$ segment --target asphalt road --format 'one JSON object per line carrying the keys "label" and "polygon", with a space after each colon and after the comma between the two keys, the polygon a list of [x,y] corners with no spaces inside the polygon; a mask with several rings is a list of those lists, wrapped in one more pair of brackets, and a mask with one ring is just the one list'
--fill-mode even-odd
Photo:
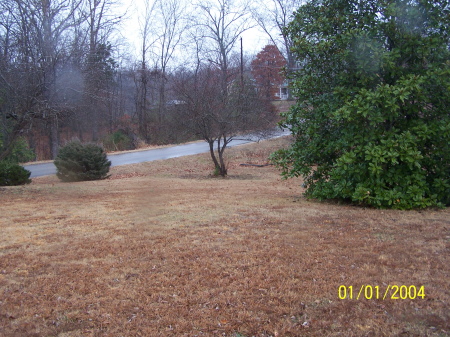
{"label": "asphalt road", "polygon": [[[156,149],[108,155],[108,158],[111,162],[111,166],[116,166],[167,159],[209,152],[209,145],[205,142],[195,142],[197,143],[186,144]],[[31,171],[31,178],[56,174],[56,168],[52,162],[50,163],[23,165],[27,170]],[[251,135],[232,140],[228,147],[231,147],[257,141],[257,140],[281,137],[289,134],[288,130],[282,131],[278,130],[265,137],[259,137]]]}

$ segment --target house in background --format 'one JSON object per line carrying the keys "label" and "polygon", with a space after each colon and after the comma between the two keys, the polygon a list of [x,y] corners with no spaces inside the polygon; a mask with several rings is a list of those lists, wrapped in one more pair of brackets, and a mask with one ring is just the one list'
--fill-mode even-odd
{"label": "house in background", "polygon": [[[251,73],[257,90],[260,96],[269,100],[291,100],[293,97],[290,91],[290,81],[286,77],[286,68],[288,67],[286,59],[275,45],[266,45],[261,52],[258,53],[251,63]],[[294,72],[302,68],[302,61],[296,61],[293,65],[289,67],[289,73]]]}
{"label": "house in background", "polygon": [[[284,80],[278,87],[278,91],[275,95],[277,100],[287,100],[294,99],[290,91],[290,84],[289,80],[285,79]],[[294,65],[289,71],[294,72],[302,68],[304,63],[300,61],[296,61]]]}
{"label": "house in background", "polygon": [[289,98],[289,83],[286,79],[282,84],[278,86],[278,91],[279,92],[275,93],[275,99],[280,100],[288,100]]}

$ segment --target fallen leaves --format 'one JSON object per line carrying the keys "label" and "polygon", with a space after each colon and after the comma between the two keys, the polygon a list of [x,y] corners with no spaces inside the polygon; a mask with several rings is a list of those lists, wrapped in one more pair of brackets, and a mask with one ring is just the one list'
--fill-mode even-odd
{"label": "fallen leaves", "polygon": [[[300,180],[282,181],[274,167],[259,168],[239,167],[242,161],[263,162],[273,146],[262,143],[231,151],[233,168],[228,179],[208,179],[211,170],[207,155],[113,168],[112,176],[107,180],[91,183],[63,184],[45,177],[22,189],[8,189],[0,198],[2,203],[0,269],[0,335],[128,336],[279,336],[396,335],[400,334],[443,335],[448,329],[449,315],[445,304],[449,302],[448,223],[449,211],[423,211],[419,216],[414,212],[382,211],[307,201],[301,195]],[[339,285],[386,284],[392,282],[425,284],[431,296],[425,301],[351,301],[338,299]]]}

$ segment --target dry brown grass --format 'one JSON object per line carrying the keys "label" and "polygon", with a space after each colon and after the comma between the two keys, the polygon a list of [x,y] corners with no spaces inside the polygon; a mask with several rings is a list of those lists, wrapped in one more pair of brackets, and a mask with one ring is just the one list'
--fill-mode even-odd
{"label": "dry brown grass", "polygon": [[[275,167],[240,167],[239,163],[264,163],[269,153],[287,141],[281,139],[229,149],[230,175],[228,179],[210,178],[211,169],[208,155],[202,155],[112,168],[112,178],[103,181],[61,184],[55,176],[35,179],[30,186],[1,188],[0,287],[0,336],[405,336],[445,336],[450,332],[449,287],[450,210],[431,210],[406,212],[368,209],[353,206],[307,201],[301,195],[300,180],[282,181]],[[382,290],[392,284],[425,286],[426,299],[404,300],[339,300],[338,286],[379,285]]]}

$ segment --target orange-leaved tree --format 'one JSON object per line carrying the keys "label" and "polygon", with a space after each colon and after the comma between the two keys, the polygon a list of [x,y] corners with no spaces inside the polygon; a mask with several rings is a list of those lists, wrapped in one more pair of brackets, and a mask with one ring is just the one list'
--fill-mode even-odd
{"label": "orange-leaved tree", "polygon": [[258,53],[251,64],[252,70],[252,74],[255,79],[261,97],[268,100],[272,100],[277,98],[276,94],[285,79],[283,75],[283,69],[286,65],[286,60],[275,45],[266,45],[261,52]]}

